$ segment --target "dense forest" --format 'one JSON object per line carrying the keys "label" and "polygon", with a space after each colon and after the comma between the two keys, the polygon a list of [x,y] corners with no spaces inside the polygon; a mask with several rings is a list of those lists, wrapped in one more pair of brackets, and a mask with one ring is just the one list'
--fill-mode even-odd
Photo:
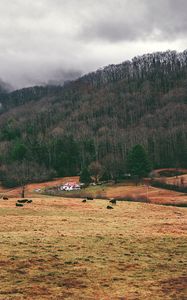
{"label": "dense forest", "polygon": [[4,182],[14,185],[16,177],[17,184],[23,181],[23,177],[29,180],[41,180],[55,176],[75,175],[94,162],[99,162],[104,177],[111,178],[122,176],[127,172],[127,155],[134,145],[141,144],[147,152],[154,168],[163,167],[187,167],[187,50],[181,53],[173,51],[161,52],[144,55],[118,65],[111,65],[71,82],[67,82],[64,86],[53,86],[35,87],[9,92],[2,88],[0,90],[0,175]]}

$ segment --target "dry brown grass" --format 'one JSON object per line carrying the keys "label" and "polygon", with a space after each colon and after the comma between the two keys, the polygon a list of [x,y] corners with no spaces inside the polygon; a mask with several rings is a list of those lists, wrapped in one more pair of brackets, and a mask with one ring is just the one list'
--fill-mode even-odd
{"label": "dry brown grass", "polygon": [[[187,204],[187,196],[186,194],[159,188],[152,187],[148,187],[145,185],[138,185],[140,186],[130,185],[129,186],[122,184],[116,184],[118,185],[106,186],[102,186],[90,187],[85,190],[82,194],[83,195],[92,195],[95,199],[95,197],[100,198],[121,198],[127,199],[131,197],[132,198],[146,198],[148,199],[150,203],[157,204],[180,204],[184,203]],[[70,196],[72,192],[67,192],[68,196]],[[77,195],[81,195],[81,193],[77,191]],[[76,192],[73,192],[73,193],[75,197]]]}
{"label": "dry brown grass", "polygon": [[106,207],[108,202],[104,200],[96,200],[85,203],[78,199],[66,199],[42,196],[34,199],[33,203],[21,208],[15,206],[16,199],[13,198],[7,201],[0,201],[0,241],[1,245],[0,258],[0,300],[58,299],[87,300],[117,299],[121,300],[148,299],[181,299],[186,299],[186,270],[187,264],[185,260],[186,248],[187,210],[183,208],[167,207],[150,204],[122,202],[118,203],[113,210],[107,210]]}
{"label": "dry brown grass", "polygon": [[120,197],[126,195],[130,195],[135,197],[138,196],[147,196],[150,200],[151,203],[165,203],[181,201],[187,201],[187,196],[181,193],[176,192],[157,188],[144,186],[145,185],[141,185],[139,186],[119,186],[107,188],[107,194],[106,192],[107,197]]}
{"label": "dry brown grass", "polygon": [[169,183],[167,184],[172,184],[177,186],[181,186],[181,177],[183,181],[183,186],[187,187],[185,186],[187,186],[187,176],[186,174],[184,175],[176,176],[172,177],[164,178],[164,182]]}
{"label": "dry brown grass", "polygon": [[[109,198],[113,198],[115,197],[120,198],[128,196],[136,198],[137,197],[147,197],[151,203],[158,204],[178,204],[187,203],[187,195],[178,192],[152,187],[148,187],[145,185],[134,186],[136,185],[117,184],[117,185],[108,186],[104,185],[94,187],[90,187],[82,192],[66,192],[67,195],[71,197],[71,193],[75,197],[79,195],[84,197],[84,195],[91,195],[98,198],[102,197]],[[79,182],[79,176],[73,177],[68,177],[56,179],[52,181],[41,183],[30,184],[26,186],[26,197],[38,197],[38,194],[34,192],[36,189],[40,189],[45,190],[45,188],[58,186],[66,182],[72,181],[75,182]],[[21,193],[21,188],[12,189],[9,190],[5,189],[0,186],[0,196],[4,194],[10,197],[20,197]],[[165,178],[164,180],[169,183],[174,183],[177,178]],[[187,175],[183,175],[185,182],[187,182]],[[180,182],[180,175],[178,179]]]}

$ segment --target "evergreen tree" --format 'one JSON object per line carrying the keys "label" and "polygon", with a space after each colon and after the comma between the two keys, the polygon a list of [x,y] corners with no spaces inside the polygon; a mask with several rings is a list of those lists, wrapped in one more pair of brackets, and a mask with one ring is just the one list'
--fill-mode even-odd
{"label": "evergreen tree", "polygon": [[22,161],[25,157],[27,152],[27,148],[26,147],[21,141],[18,141],[13,145],[11,153],[11,157],[13,161]]}
{"label": "evergreen tree", "polygon": [[132,176],[139,177],[137,178],[142,178],[148,175],[148,174],[151,170],[151,164],[149,160],[148,156],[144,148],[141,145],[137,145],[133,147],[128,156],[127,163],[128,172],[130,172]]}
{"label": "evergreen tree", "polygon": [[91,181],[91,177],[89,172],[87,168],[84,168],[81,172],[80,178],[80,182],[87,184],[89,184]]}

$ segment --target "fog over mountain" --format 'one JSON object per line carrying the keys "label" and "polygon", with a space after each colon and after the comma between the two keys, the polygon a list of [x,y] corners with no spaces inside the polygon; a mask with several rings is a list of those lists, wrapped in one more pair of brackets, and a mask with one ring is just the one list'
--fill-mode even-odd
{"label": "fog over mountain", "polygon": [[186,18],[187,2],[183,0],[159,0],[155,1],[145,0],[102,0],[98,1],[84,0],[47,0],[33,1],[15,0],[10,2],[0,1],[0,77],[2,81],[7,82],[15,88],[51,83],[61,84],[65,81],[77,78],[81,75],[109,64],[114,64],[144,53],[174,49],[181,51],[187,48],[187,23]]}
{"label": "fog over mountain", "polygon": [[13,89],[13,87],[9,84],[0,79],[0,94],[5,93],[11,92]]}

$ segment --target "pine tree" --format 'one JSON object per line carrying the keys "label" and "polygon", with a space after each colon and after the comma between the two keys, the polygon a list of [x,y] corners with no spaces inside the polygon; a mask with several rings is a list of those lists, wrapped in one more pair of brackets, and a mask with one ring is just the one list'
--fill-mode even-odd
{"label": "pine tree", "polygon": [[80,178],[80,182],[81,182],[85,184],[89,184],[91,181],[91,177],[89,172],[87,168],[84,168],[81,172]]}
{"label": "pine tree", "polygon": [[133,147],[128,156],[127,163],[128,172],[130,172],[132,176],[139,177],[137,178],[142,178],[148,175],[148,174],[151,170],[151,164],[149,160],[148,156],[144,148],[140,145],[137,145]]}

